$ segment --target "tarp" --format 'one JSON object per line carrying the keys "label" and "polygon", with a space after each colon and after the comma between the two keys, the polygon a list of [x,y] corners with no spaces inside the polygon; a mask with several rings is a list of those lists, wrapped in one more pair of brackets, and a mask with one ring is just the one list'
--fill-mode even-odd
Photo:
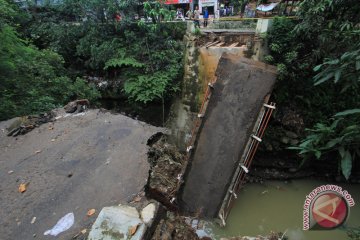
{"label": "tarp", "polygon": [[187,4],[192,2],[192,0],[166,0],[165,3],[166,4],[183,4],[181,3]]}
{"label": "tarp", "polygon": [[266,5],[264,4],[258,5],[256,9],[260,11],[266,12],[269,11],[273,10],[279,3],[279,2],[275,3],[267,4]]}

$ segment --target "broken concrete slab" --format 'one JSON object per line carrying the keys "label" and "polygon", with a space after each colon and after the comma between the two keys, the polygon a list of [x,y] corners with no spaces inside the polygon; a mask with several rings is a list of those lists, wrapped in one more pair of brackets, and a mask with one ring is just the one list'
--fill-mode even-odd
{"label": "broken concrete slab", "polygon": [[[0,163],[1,167],[0,178],[0,226],[0,233],[1,239],[27,239],[35,234],[43,239],[51,239],[47,236],[43,236],[44,232],[52,227],[61,217],[70,212],[74,212],[75,220],[73,227],[67,231],[59,235],[59,239],[70,239],[75,235],[92,224],[96,217],[97,213],[90,217],[86,216],[88,210],[94,208],[97,212],[105,206],[124,204],[132,199],[143,190],[147,180],[150,167],[147,156],[148,149],[147,140],[157,132],[163,132],[162,128],[155,127],[119,114],[113,114],[99,110],[91,110],[78,114],[67,114],[63,109],[57,113],[58,119],[53,123],[44,124],[27,134],[16,137],[7,137],[6,129],[15,120],[0,122]],[[26,192],[19,194],[18,189],[20,183],[29,183]],[[37,219],[35,223],[31,224],[33,216]]]}
{"label": "broken concrete slab", "polygon": [[151,203],[146,206],[146,207],[142,209],[141,213],[141,217],[144,222],[144,223],[148,224],[149,223],[154,219],[156,212],[157,208],[155,204],[153,203]]}
{"label": "broken concrete slab", "polygon": [[[139,213],[136,208],[128,206],[121,205],[119,206],[107,207],[103,208],[93,226],[88,236],[88,240],[128,240],[138,240],[142,239],[145,233],[146,229],[145,223],[141,219]],[[134,228],[133,232],[130,231]]]}
{"label": "broken concrete slab", "polygon": [[202,129],[198,136],[196,148],[194,151],[190,170],[187,176],[183,190],[182,199],[182,205],[184,209],[194,213],[199,211],[205,216],[214,218],[220,207],[227,189],[244,150],[245,145],[250,136],[259,112],[263,105],[265,96],[271,93],[276,77],[276,68],[257,61],[253,61],[243,57],[230,54],[224,54],[220,60],[216,73],[217,79],[203,122]]}

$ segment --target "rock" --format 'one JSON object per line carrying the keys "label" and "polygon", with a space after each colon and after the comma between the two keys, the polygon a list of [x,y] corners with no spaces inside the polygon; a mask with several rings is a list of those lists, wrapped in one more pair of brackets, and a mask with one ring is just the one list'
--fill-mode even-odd
{"label": "rock", "polygon": [[281,124],[289,129],[295,130],[298,133],[303,131],[304,127],[304,121],[301,115],[295,111],[288,108],[286,108],[282,110],[283,113],[279,115],[282,115],[281,119],[280,117]]}
{"label": "rock", "polygon": [[294,173],[298,171],[298,169],[294,168],[289,168],[289,170],[287,170],[291,173]]}
{"label": "rock", "polygon": [[174,239],[179,240],[183,239],[190,240],[198,240],[200,239],[193,228],[189,225],[186,222],[184,217],[176,216],[173,217],[175,218],[169,219],[169,218],[161,220],[160,222],[157,226],[152,238],[152,240],[157,240]]}
{"label": "rock", "polygon": [[298,135],[296,133],[289,131],[285,131],[285,135],[289,138],[296,139],[298,138]]}
{"label": "rock", "polygon": [[154,219],[156,211],[156,205],[153,203],[151,203],[146,206],[146,207],[142,209],[141,213],[141,217],[144,222],[144,223],[148,224],[149,223]]}
{"label": "rock", "polygon": [[64,107],[65,112],[68,113],[77,113],[81,112],[85,109],[90,105],[90,102],[86,99],[81,99],[83,100],[78,100],[71,102],[70,102],[65,106]]}
{"label": "rock", "polygon": [[289,144],[290,140],[288,137],[284,136],[279,140],[284,144]]}
{"label": "rock", "polygon": [[[138,240],[142,239],[144,235],[146,230],[146,226],[140,218],[138,211],[133,207],[126,206],[120,205],[121,206],[106,207],[102,209],[98,217],[93,225],[88,237],[88,240],[106,239],[111,240],[130,239],[134,240]],[[133,236],[129,236],[129,229],[135,226],[138,226],[136,231]]]}
{"label": "rock", "polygon": [[299,144],[299,140],[293,139],[290,140],[290,145],[298,145]]}

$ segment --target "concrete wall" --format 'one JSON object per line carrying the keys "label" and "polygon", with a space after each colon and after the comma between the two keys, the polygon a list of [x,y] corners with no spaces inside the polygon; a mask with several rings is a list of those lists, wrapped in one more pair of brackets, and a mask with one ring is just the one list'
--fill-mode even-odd
{"label": "concrete wall", "polygon": [[264,57],[269,54],[268,53],[267,41],[266,40],[261,38],[261,35],[267,32],[271,29],[273,21],[272,19],[259,19],[257,23],[257,25],[255,33],[257,36],[257,38],[258,40],[254,42],[254,46],[253,47],[254,51],[252,59],[259,61],[264,61]]}
{"label": "concrete wall", "polygon": [[257,25],[257,21],[255,20],[233,21],[215,20],[211,21],[210,20],[208,27],[210,29],[227,29],[246,30],[255,30]]}
{"label": "concrete wall", "polygon": [[208,48],[196,46],[195,38],[191,36],[186,36],[185,38],[186,48],[184,68],[184,75],[182,87],[182,95],[175,100],[170,112],[170,118],[167,123],[167,128],[171,129],[171,135],[169,139],[172,143],[178,146],[181,150],[185,150],[187,143],[191,137],[191,132],[205,93],[208,82],[214,82],[215,78],[215,74],[220,57],[225,53],[231,53],[237,56],[243,56],[245,48],[243,47],[230,48],[226,47],[212,47]]}

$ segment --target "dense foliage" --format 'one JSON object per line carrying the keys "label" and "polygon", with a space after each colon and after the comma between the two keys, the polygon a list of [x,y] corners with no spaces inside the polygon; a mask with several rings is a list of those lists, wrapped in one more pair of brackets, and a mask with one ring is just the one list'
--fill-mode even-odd
{"label": "dense foliage", "polygon": [[[33,20],[28,24],[28,36],[36,39],[35,43],[39,46],[52,49],[62,55],[69,70],[76,75],[86,75],[106,78],[105,79],[113,84],[109,84],[118,95],[125,94],[130,100],[144,104],[171,96],[178,88],[178,81],[181,77],[183,50],[182,39],[186,26],[182,23],[163,23],[167,16],[172,16],[173,12],[165,8],[163,4],[157,3],[152,4],[146,3],[142,6],[136,1],[101,1],[97,0],[89,1],[78,0],[76,1],[65,1],[61,6],[50,6],[32,9]],[[135,20],[135,16],[140,5],[143,9],[145,17],[153,20],[149,22]]]}
{"label": "dense foliage", "polygon": [[[0,99],[2,103],[0,107],[1,119],[5,119],[18,115],[27,114],[47,110],[64,103],[72,98],[85,97],[93,99],[99,97],[99,93],[92,87],[91,80],[100,79],[107,82],[106,95],[110,90],[112,96],[126,97],[131,101],[145,104],[156,101],[164,101],[179,89],[178,84],[182,74],[183,49],[182,40],[186,25],[182,23],[163,23],[165,19],[173,17],[174,12],[167,9],[162,3],[146,3],[143,7],[139,1],[128,0],[124,1],[96,0],[65,0],[60,4],[53,5],[49,4],[43,6],[29,5],[27,11],[18,9],[10,0],[1,0],[0,4],[1,18],[1,26],[0,67],[1,72]],[[153,21],[140,21],[135,18],[140,14]],[[90,85],[81,79],[84,75]]]}
{"label": "dense foliage", "polygon": [[58,54],[52,51],[46,49],[40,50],[22,37],[18,30],[18,24],[26,20],[27,16],[18,10],[11,1],[0,0],[0,44],[0,103],[0,120],[6,119],[20,115],[25,115],[49,110],[63,104],[72,99],[86,97],[92,100],[99,96],[97,91],[82,80],[78,79],[74,82],[67,76],[65,68],[63,66],[63,58]]}
{"label": "dense foliage", "polygon": [[313,156],[318,159],[326,159],[334,155],[336,151],[343,175],[348,179],[351,173],[351,169],[354,161],[358,161],[360,144],[360,115],[359,111],[360,97],[359,92],[360,70],[360,28],[359,24],[360,16],[360,6],[356,0],[347,1],[343,0],[306,0],[301,3],[298,15],[299,19],[295,21],[283,18],[275,19],[273,29],[267,36],[269,43],[270,55],[266,57],[267,61],[278,66],[279,78],[275,93],[277,102],[300,110],[308,127],[307,136],[298,147],[292,147],[299,150],[307,160]]}

